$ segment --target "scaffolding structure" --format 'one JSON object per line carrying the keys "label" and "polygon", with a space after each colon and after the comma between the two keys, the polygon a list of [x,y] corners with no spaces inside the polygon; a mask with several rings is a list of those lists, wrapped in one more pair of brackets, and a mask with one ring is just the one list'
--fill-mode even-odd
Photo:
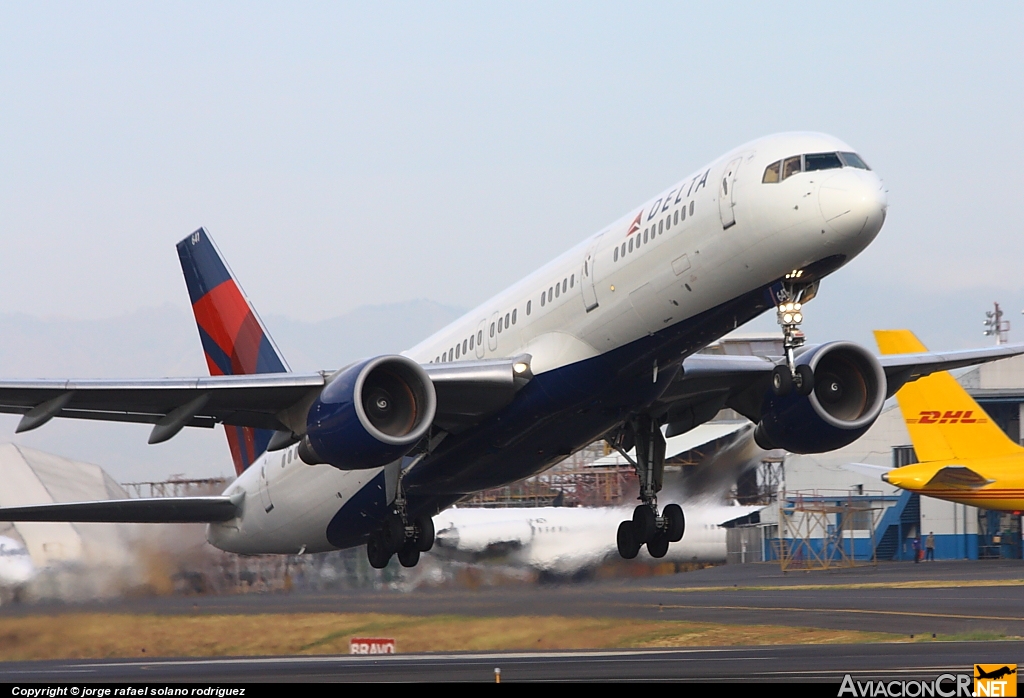
{"label": "scaffolding structure", "polygon": [[[877,554],[875,542],[875,527],[882,508],[874,505],[870,497],[860,492],[844,491],[808,490],[787,494],[783,492],[779,500],[778,538],[772,542],[783,573],[791,569],[829,569],[867,565],[877,565]],[[870,544],[870,559],[857,559],[857,540]],[[868,531],[867,536],[856,536],[857,531]]]}
{"label": "scaffolding structure", "polygon": [[584,507],[612,506],[621,503],[625,498],[635,496],[638,486],[634,467],[623,459],[609,458],[603,444],[596,444],[571,456],[557,465],[541,473],[508,485],[478,492],[461,501],[460,506],[496,508],[513,507],[538,507],[551,506]]}
{"label": "scaffolding structure", "polygon": [[211,494],[220,494],[232,480],[225,478],[210,478],[192,479],[186,478],[182,475],[171,475],[166,481],[148,481],[120,483],[131,498],[170,497],[196,496]]}

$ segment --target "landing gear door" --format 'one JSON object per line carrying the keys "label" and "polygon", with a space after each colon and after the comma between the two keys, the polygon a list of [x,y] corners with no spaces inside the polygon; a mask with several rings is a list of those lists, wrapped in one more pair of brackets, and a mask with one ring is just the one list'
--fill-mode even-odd
{"label": "landing gear door", "polygon": [[597,297],[595,283],[594,267],[596,254],[598,247],[603,236],[603,233],[595,239],[588,248],[584,260],[581,272],[581,290],[586,312],[590,312],[598,307],[599,303]]}
{"label": "landing gear door", "polygon": [[723,229],[727,229],[736,224],[734,209],[735,205],[734,188],[737,172],[742,161],[742,157],[731,160],[725,167],[720,180],[718,196],[721,220]]}

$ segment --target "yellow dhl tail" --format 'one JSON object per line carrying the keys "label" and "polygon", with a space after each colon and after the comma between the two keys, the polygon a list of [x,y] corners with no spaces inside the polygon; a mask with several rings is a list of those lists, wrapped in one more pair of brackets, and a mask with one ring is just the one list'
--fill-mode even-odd
{"label": "yellow dhl tail", "polygon": [[[896,396],[918,458],[922,462],[995,457],[1024,453],[1024,448],[1010,440],[975,401],[948,372],[939,372],[902,386]],[[882,355],[923,352],[928,351],[910,330],[876,330],[874,334]]]}

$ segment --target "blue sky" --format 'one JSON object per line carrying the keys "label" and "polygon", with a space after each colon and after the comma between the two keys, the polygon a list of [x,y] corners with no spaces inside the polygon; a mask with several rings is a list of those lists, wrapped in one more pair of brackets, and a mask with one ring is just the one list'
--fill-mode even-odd
{"label": "blue sky", "polygon": [[423,297],[470,308],[715,156],[747,140],[776,131],[819,130],[839,136],[858,149],[889,186],[890,217],[873,247],[826,283],[807,315],[811,340],[845,337],[869,343],[871,326],[911,326],[936,348],[982,344],[981,313],[999,299],[1015,321],[1024,305],[1024,244],[1018,207],[1024,102],[1021,77],[1024,6],[1019,3],[695,4],[671,3],[89,3],[0,4],[0,225],[5,245],[0,260],[0,295],[6,308],[45,317],[103,318],[166,302],[188,307],[172,245],[200,225],[208,226],[261,312],[311,320],[334,316],[359,305]]}

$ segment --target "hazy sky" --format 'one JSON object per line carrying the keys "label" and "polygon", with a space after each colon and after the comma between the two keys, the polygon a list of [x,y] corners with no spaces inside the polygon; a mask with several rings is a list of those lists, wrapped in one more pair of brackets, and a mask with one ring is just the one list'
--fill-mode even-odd
{"label": "hazy sky", "polygon": [[823,315],[871,324],[916,326],[936,338],[953,326],[966,344],[979,344],[984,304],[1001,299],[1016,320],[1024,303],[1024,244],[1017,207],[1024,180],[1020,166],[1024,3],[857,3],[855,7],[821,4],[543,3],[3,3],[0,8],[0,295],[4,308],[42,316],[106,317],[166,301],[188,307],[173,244],[200,225],[207,225],[261,311],[310,320],[331,317],[359,305],[422,297],[470,308],[720,153],[757,136],[785,130],[819,130],[837,135],[856,147],[887,183],[891,207],[888,221],[873,246],[826,285],[809,322],[839,332]]}

